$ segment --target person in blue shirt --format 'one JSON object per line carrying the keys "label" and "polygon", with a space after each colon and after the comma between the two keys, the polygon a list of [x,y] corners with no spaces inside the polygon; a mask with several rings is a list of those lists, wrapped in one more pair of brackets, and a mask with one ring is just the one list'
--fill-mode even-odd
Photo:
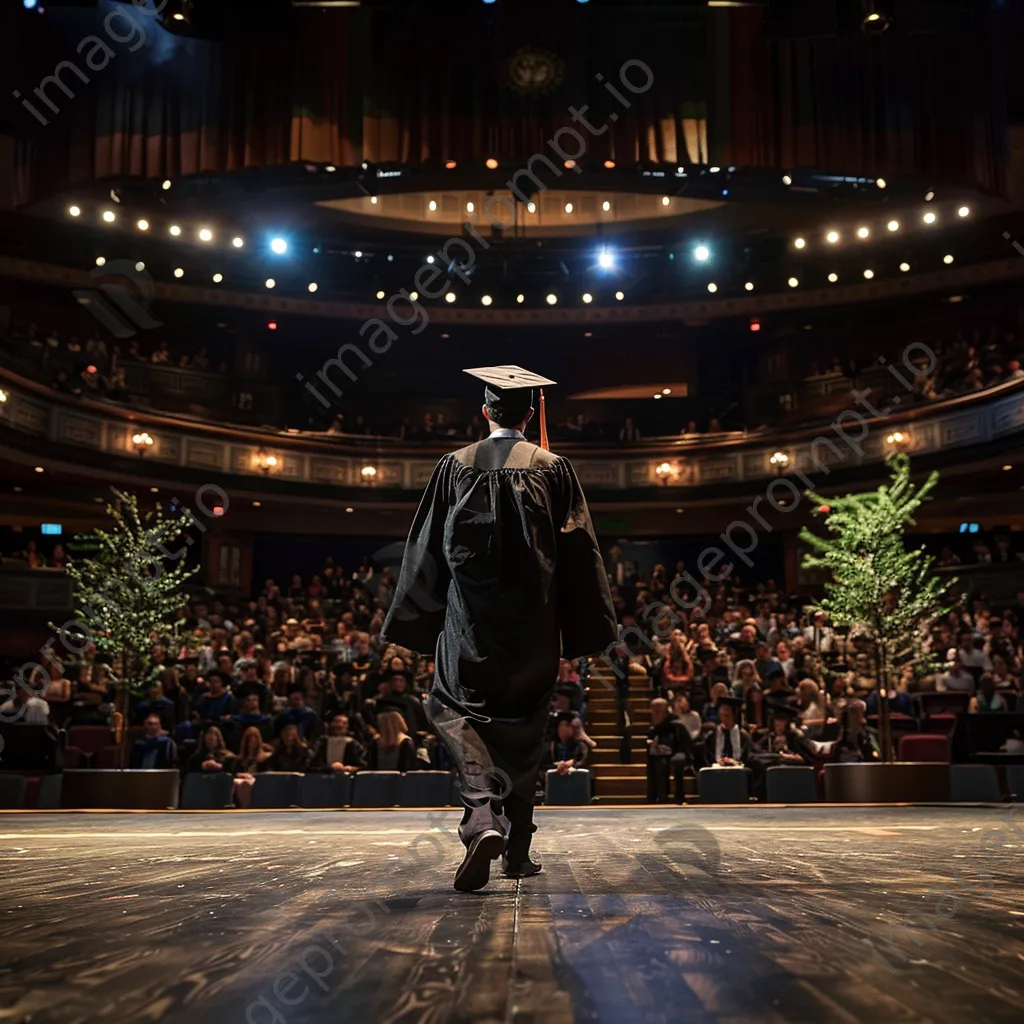
{"label": "person in blue shirt", "polygon": [[249,692],[243,699],[241,711],[231,717],[231,721],[235,738],[240,738],[246,729],[250,727],[257,727],[264,740],[270,740],[272,722],[271,717],[260,710],[260,695],[256,692]]}
{"label": "person in blue shirt", "polygon": [[148,687],[145,697],[136,704],[133,716],[135,724],[143,724],[148,716],[155,713],[165,728],[169,728],[174,724],[175,712],[174,703],[164,695],[161,683],[155,682]]}
{"label": "person in blue shirt", "polygon": [[208,690],[194,702],[194,709],[199,712],[203,722],[217,723],[230,720],[233,710],[233,698],[227,686],[231,676],[219,671],[213,671],[208,678]]}
{"label": "person in blue shirt", "polygon": [[146,716],[144,723],[145,735],[134,742],[130,757],[130,768],[135,769],[169,769],[177,766],[177,750],[176,745],[169,735],[164,732],[160,716],[154,711]]}
{"label": "person in blue shirt", "polygon": [[286,726],[292,724],[297,726],[302,740],[307,743],[318,738],[320,731],[320,720],[314,711],[306,706],[304,694],[298,690],[294,690],[289,696],[289,706],[276,719],[274,725],[274,732],[279,735]]}

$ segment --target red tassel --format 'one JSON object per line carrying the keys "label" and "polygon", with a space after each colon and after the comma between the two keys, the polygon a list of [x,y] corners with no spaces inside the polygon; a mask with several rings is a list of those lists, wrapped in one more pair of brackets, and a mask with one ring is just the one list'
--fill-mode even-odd
{"label": "red tassel", "polygon": [[543,389],[539,389],[539,417],[540,439],[540,447],[546,451],[550,451],[548,436],[546,419],[545,400]]}

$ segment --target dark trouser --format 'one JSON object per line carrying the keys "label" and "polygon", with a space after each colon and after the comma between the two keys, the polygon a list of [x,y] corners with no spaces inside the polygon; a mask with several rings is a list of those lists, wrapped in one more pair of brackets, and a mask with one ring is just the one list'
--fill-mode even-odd
{"label": "dark trouser", "polygon": [[506,856],[511,864],[518,865],[528,858],[531,840],[536,827],[533,823],[533,804],[532,792],[539,766],[540,755],[531,773],[526,773],[527,787],[521,779],[513,780],[508,773],[498,766],[482,734],[487,725],[467,719],[431,696],[427,704],[428,717],[448,751],[458,771],[464,812],[459,829],[460,838],[467,847],[480,832],[490,829],[500,832],[506,839]]}
{"label": "dark trouser", "polygon": [[684,800],[684,787],[683,774],[686,763],[685,755],[678,754],[673,756],[661,755],[647,755],[647,803],[667,803],[670,779],[675,781],[675,802],[682,804]]}

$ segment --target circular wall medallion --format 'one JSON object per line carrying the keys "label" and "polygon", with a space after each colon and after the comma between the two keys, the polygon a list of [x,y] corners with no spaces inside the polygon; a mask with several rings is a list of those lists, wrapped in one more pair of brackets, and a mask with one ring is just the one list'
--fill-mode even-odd
{"label": "circular wall medallion", "polygon": [[505,72],[506,81],[510,89],[520,94],[528,96],[543,95],[551,92],[561,84],[565,73],[564,62],[556,55],[548,51],[528,47],[519,49],[506,61]]}

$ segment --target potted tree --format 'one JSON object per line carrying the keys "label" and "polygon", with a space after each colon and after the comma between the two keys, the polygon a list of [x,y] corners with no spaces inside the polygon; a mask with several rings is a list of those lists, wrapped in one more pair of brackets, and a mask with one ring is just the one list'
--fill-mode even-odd
{"label": "potted tree", "polygon": [[159,503],[152,511],[140,512],[136,496],[113,488],[114,501],[105,508],[112,524],[75,538],[66,570],[74,583],[75,616],[58,629],[70,648],[83,651],[92,646],[112,657],[115,700],[112,725],[117,751],[117,769],[77,769],[64,772],[61,804],[66,807],[109,807],[147,809],[177,807],[178,770],[128,769],[129,743],[128,725],[131,695],[139,693],[153,670],[151,651],[155,643],[168,647],[178,640],[184,623],[179,614],[184,601],[183,585],[198,570],[185,557],[192,542],[186,531],[193,517],[181,506],[166,512]]}
{"label": "potted tree", "polygon": [[904,530],[914,523],[913,515],[937,484],[940,475],[934,471],[920,487],[911,480],[910,457],[900,452],[888,462],[892,481],[871,492],[828,498],[809,492],[808,497],[824,519],[825,537],[804,528],[799,536],[810,549],[802,561],[805,568],[824,568],[831,575],[821,605],[838,627],[846,627],[866,638],[873,649],[878,667],[880,756],[879,763],[829,766],[826,770],[826,793],[832,781],[835,797],[875,802],[948,798],[948,769],[942,765],[895,764],[889,703],[899,677],[909,668],[917,678],[937,669],[938,663],[931,650],[930,633],[934,621],[949,610],[943,597],[955,580],[942,579],[934,573],[934,560],[920,547],[907,547]]}

